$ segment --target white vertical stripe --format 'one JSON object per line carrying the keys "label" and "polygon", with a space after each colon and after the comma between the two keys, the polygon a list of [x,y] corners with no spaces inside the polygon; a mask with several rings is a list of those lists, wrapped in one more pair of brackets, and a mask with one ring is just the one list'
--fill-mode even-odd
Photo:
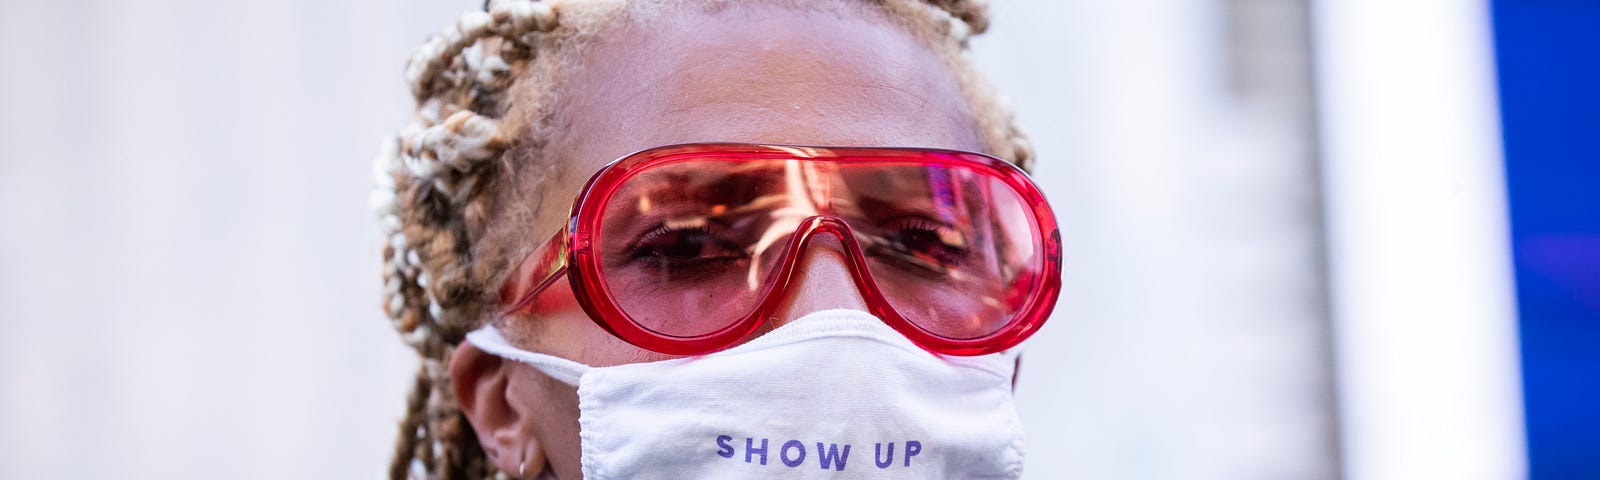
{"label": "white vertical stripe", "polygon": [[1526,477],[1513,291],[1487,2],[1448,0],[1346,0],[1317,2],[1315,12],[1326,165],[1325,172],[1345,469],[1351,479],[1505,479]]}

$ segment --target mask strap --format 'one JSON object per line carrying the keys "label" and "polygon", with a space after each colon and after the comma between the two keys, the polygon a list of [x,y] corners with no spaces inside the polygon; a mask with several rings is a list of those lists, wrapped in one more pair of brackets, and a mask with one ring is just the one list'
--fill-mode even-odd
{"label": "mask strap", "polygon": [[545,354],[526,351],[511,345],[492,324],[487,324],[482,327],[467,334],[466,340],[484,351],[503,358],[524,363],[534,367],[552,378],[570,385],[577,386],[582,375],[592,367],[570,360]]}

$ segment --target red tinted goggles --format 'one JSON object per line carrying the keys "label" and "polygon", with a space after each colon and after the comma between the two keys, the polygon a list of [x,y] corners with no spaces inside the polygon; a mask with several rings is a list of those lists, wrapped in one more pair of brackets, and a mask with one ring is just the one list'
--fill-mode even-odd
{"label": "red tinted goggles", "polygon": [[1003,351],[1023,341],[1044,323],[1060,290],[1060,239],[1053,215],[1040,191],[1021,170],[999,159],[975,153],[934,149],[805,147],[738,144],[690,144],[649,149],[623,157],[598,171],[576,197],[568,225],[531,253],[499,292],[505,315],[535,310],[535,297],[565,275],[579,304],[598,325],[627,342],[657,352],[681,355],[703,354],[730,347],[759,329],[790,293],[791,281],[807,244],[821,234],[837,236],[857,288],[873,314],[928,351],[951,355],[977,355]]}

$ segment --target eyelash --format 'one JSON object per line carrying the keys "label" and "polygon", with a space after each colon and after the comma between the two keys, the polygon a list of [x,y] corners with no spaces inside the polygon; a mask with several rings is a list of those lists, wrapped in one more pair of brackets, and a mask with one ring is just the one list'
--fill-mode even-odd
{"label": "eyelash", "polygon": [[[738,245],[724,238],[725,229],[715,224],[710,223],[691,227],[673,227],[666,225],[658,225],[640,235],[636,240],[624,247],[624,257],[630,262],[641,262],[644,267],[665,270],[690,270],[709,266],[714,263],[728,262],[742,260],[748,257]],[[698,235],[703,236],[699,249],[718,248],[737,255],[718,255],[713,257],[682,260],[672,260],[662,251],[671,247],[656,244],[659,240],[684,235]]]}
{"label": "eyelash", "polygon": [[[913,269],[918,272],[943,274],[945,270],[960,264],[969,253],[969,248],[950,245],[943,241],[944,236],[958,234],[953,228],[942,223],[919,217],[901,217],[884,224],[884,230],[888,233],[882,237],[883,242],[875,248],[886,253],[880,256]],[[932,236],[939,247],[937,252],[922,252],[933,258],[926,258],[904,243],[907,235],[917,233]]]}
{"label": "eyelash", "polygon": [[[727,229],[716,223],[707,223],[691,227],[674,227],[663,224],[656,225],[622,248],[621,253],[627,263],[650,269],[690,275],[703,273],[725,263],[744,260],[750,258],[738,244],[726,238]],[[961,264],[969,254],[969,248],[944,243],[945,237],[960,234],[946,224],[917,216],[904,216],[883,223],[878,241],[868,248],[869,253],[876,251],[875,256],[895,264],[900,268],[920,274],[943,275],[951,268]],[[674,259],[668,251],[676,245],[660,245],[660,240],[693,234],[698,242],[696,257]],[[912,236],[923,237],[924,245],[909,245]],[[714,256],[705,257],[701,252],[718,249],[722,250]]]}

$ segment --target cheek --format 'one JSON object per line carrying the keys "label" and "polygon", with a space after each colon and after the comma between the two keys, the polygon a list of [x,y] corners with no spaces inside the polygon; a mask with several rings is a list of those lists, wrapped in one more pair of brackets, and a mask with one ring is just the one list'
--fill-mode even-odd
{"label": "cheek", "polygon": [[674,357],[639,348],[615,337],[594,322],[578,303],[566,281],[562,279],[538,296],[527,314],[516,318],[510,324],[516,338],[526,339],[525,343],[531,350],[575,361],[589,366],[598,367],[662,360]]}

